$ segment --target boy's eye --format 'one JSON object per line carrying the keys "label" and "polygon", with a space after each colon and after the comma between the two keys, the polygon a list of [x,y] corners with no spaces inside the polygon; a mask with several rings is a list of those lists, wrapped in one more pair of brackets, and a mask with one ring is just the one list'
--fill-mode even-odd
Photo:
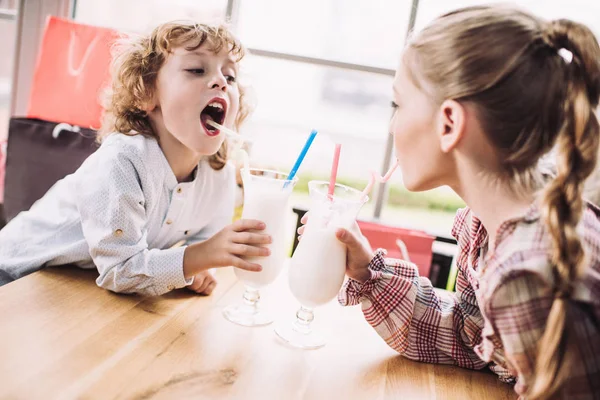
{"label": "boy's eye", "polygon": [[194,74],[200,75],[204,73],[204,69],[200,68],[194,68],[192,69],[186,69],[186,71],[191,73]]}
{"label": "boy's eye", "polygon": [[231,75],[226,75],[226,78],[229,83],[235,83],[236,81],[236,77]]}

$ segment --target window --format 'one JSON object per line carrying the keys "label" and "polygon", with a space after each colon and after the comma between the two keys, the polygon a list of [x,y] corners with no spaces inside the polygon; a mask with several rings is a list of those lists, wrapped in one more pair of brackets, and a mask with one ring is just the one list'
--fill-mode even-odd
{"label": "window", "polygon": [[[313,178],[327,179],[331,166],[334,143],[342,144],[338,181],[360,189],[366,185],[371,170],[380,172],[387,139],[393,71],[397,65],[409,22],[410,3],[391,0],[372,0],[366,8],[363,1],[355,0],[308,0],[301,2],[281,2],[273,0],[241,0],[238,4],[236,23],[237,33],[247,47],[258,50],[258,55],[268,51],[272,57],[250,56],[247,62],[252,82],[258,97],[257,109],[245,130],[254,140],[252,155],[253,162],[281,169],[290,168],[312,128],[320,132],[304,162],[300,173],[301,183]],[[296,189],[292,202],[297,205],[308,206],[306,193]],[[364,218],[372,217],[374,202],[372,201],[360,211]],[[304,63],[283,60],[287,55],[300,56]],[[324,62],[344,63],[347,68],[324,66]]]}
{"label": "window", "polygon": [[273,0],[240,0],[239,17],[237,22],[239,35],[249,47],[358,64],[394,69],[397,64],[409,21],[410,1],[382,0],[370,0],[366,6],[363,0],[306,0],[299,2],[285,2]]}
{"label": "window", "polygon": [[204,22],[218,22],[224,20],[227,0],[105,0],[101,1],[91,0],[76,0],[75,19],[81,22],[89,24],[108,27],[129,32],[145,32],[151,29],[159,23],[180,19]]}
{"label": "window", "polygon": [[[391,114],[390,102],[392,77],[382,75],[307,64],[250,55],[243,66],[251,82],[258,102],[255,112],[244,127],[244,133],[253,140],[251,155],[254,165],[285,170],[291,168],[312,129],[317,129],[319,134],[301,166],[300,178],[312,178],[327,179],[331,167],[334,143],[342,143],[339,171],[339,178],[353,186],[365,186],[371,170],[379,171],[387,137],[389,118]],[[298,198],[297,202],[304,203],[305,198]]]}

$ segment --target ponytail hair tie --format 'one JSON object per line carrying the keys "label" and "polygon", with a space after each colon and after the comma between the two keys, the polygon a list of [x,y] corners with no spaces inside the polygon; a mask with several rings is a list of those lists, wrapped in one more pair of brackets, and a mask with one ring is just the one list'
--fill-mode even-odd
{"label": "ponytail hair tie", "polygon": [[568,64],[570,64],[573,60],[573,53],[569,50],[564,48],[560,48],[559,50],[558,48],[557,54]]}

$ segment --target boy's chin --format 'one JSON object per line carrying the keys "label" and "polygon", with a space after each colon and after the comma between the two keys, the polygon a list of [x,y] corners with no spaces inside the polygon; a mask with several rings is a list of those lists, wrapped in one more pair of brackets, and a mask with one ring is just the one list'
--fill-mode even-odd
{"label": "boy's chin", "polygon": [[191,148],[197,153],[203,156],[210,156],[218,152],[221,147],[223,140],[215,138],[212,140],[206,141],[202,141],[202,143],[197,143]]}

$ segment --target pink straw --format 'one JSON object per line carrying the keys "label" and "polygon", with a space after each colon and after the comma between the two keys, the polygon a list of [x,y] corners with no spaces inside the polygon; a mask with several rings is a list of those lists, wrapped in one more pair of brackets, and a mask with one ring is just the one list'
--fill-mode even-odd
{"label": "pink straw", "polygon": [[333,200],[333,197],[335,186],[338,168],[341,148],[341,144],[336,144],[331,172],[330,179],[328,194],[329,199]]}
{"label": "pink straw", "polygon": [[369,195],[374,185],[376,180],[383,183],[388,181],[399,165],[399,161],[397,160],[383,177],[379,175],[375,172],[371,170],[371,175],[368,184],[362,193],[362,197],[364,198]]}

